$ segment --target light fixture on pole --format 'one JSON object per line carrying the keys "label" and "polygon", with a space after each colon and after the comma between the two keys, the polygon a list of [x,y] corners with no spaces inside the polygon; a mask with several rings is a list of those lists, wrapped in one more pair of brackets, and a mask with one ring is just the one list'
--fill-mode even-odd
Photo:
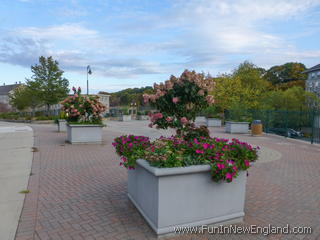
{"label": "light fixture on pole", "polygon": [[90,74],[91,76],[92,72],[89,64],[87,67],[87,95],[89,95],[89,86],[88,75]]}

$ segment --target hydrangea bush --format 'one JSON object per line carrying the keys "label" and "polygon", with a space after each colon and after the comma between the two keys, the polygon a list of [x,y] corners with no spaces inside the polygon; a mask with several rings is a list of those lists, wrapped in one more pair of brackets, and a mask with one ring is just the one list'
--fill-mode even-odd
{"label": "hydrangea bush", "polygon": [[163,137],[151,142],[148,137],[131,135],[118,137],[114,140],[113,145],[116,149],[117,154],[121,156],[121,165],[129,169],[134,169],[137,158],[145,159],[149,162],[151,166],[162,168],[179,167],[184,167],[195,165],[209,164],[211,169],[212,179],[217,182],[221,181],[232,182],[238,175],[239,171],[245,171],[250,167],[251,163],[257,160],[257,156],[258,147],[255,148],[247,143],[234,139],[230,140],[221,138],[210,138],[208,129],[204,126],[196,127],[194,123],[196,114],[214,103],[213,97],[207,94],[214,89],[213,80],[203,75],[185,70],[179,78],[173,76],[163,84],[158,85],[154,85],[155,94],[144,95],[144,100],[157,108],[158,112],[154,113],[150,115],[150,127],[156,126],[158,128],[176,128],[177,134],[171,137]]}
{"label": "hydrangea bush", "polygon": [[198,113],[214,103],[213,96],[207,94],[212,91],[214,87],[214,82],[211,78],[199,73],[192,71],[185,70],[180,77],[171,76],[170,79],[160,84],[154,84],[154,94],[143,94],[144,102],[149,104],[157,109],[157,113],[150,114],[150,121],[151,119],[150,127],[156,126],[158,128],[167,129],[168,127],[177,129],[177,135],[188,135],[190,129],[195,128],[193,123]]}
{"label": "hydrangea bush", "polygon": [[102,124],[102,118],[101,114],[107,109],[99,100],[99,96],[85,96],[81,95],[81,88],[76,89],[74,86],[72,89],[74,93],[72,96],[68,96],[66,99],[61,102],[62,106],[61,110],[65,112],[67,121],[75,123],[85,123]]}

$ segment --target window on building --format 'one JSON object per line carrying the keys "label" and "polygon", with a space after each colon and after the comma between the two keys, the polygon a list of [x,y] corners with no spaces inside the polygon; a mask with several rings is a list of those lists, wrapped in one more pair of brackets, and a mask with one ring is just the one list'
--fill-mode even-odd
{"label": "window on building", "polygon": [[315,72],[312,72],[311,75],[312,78],[316,77],[315,76]]}

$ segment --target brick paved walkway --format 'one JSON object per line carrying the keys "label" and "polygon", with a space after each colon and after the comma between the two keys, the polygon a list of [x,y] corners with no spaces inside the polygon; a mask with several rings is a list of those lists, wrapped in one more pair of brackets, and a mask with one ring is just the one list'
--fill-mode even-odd
{"label": "brick paved walkway", "polygon": [[[35,145],[39,151],[34,153],[32,172],[29,181],[29,188],[32,192],[27,195],[16,236],[16,240],[37,239],[83,239],[87,240],[94,239],[138,239],[156,239],[155,235],[141,216],[126,196],[127,171],[119,166],[119,159],[115,154],[111,144],[113,138],[128,131],[134,134],[140,134],[147,133],[154,137],[161,134],[157,131],[144,127],[146,122],[135,122],[129,123],[110,122],[109,126],[104,132],[104,143],[100,145],[71,145],[65,143],[65,134],[56,132],[56,126],[47,126],[34,125],[35,137]],[[275,235],[269,236],[270,239],[320,239],[320,146],[313,146],[309,144],[302,144],[283,138],[269,136],[261,137],[242,136],[237,137],[280,154],[273,155],[270,153],[271,158],[276,155],[278,160],[263,161],[259,162],[251,169],[247,184],[245,211],[246,213],[244,225],[254,224],[262,226],[272,225],[281,226],[288,224],[292,226],[309,226],[313,228],[313,235],[289,235],[285,236]],[[265,239],[264,235],[185,235],[166,237],[166,239]],[[213,135],[220,136],[234,137],[234,135],[227,135],[220,129],[212,129]]]}

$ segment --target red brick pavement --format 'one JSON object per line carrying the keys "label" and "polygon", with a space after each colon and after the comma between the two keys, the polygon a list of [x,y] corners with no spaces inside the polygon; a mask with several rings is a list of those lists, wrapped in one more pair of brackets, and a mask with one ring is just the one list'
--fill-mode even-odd
{"label": "red brick pavement", "polygon": [[[127,171],[119,166],[119,159],[115,154],[111,144],[113,138],[119,135],[115,129],[108,129],[104,133],[104,143],[100,145],[71,145],[65,143],[65,134],[56,132],[54,126],[33,126],[35,133],[35,146],[40,150],[34,153],[33,165],[28,187],[31,191],[26,197],[16,236],[16,240],[43,239],[85,240],[114,239],[156,239],[156,236],[126,196]],[[307,144],[302,144],[282,138],[272,137],[255,138],[247,136],[241,136],[244,140],[282,152],[282,158],[273,162],[257,163],[250,171],[247,187],[245,211],[246,213],[244,225],[254,224],[264,226],[271,224],[275,226],[283,226],[287,224],[294,226],[311,226],[314,232],[310,235],[270,235],[268,239],[320,239],[320,147]],[[169,239],[265,239],[263,235],[247,235],[188,235],[165,237]],[[226,136],[218,131],[217,135]]]}

